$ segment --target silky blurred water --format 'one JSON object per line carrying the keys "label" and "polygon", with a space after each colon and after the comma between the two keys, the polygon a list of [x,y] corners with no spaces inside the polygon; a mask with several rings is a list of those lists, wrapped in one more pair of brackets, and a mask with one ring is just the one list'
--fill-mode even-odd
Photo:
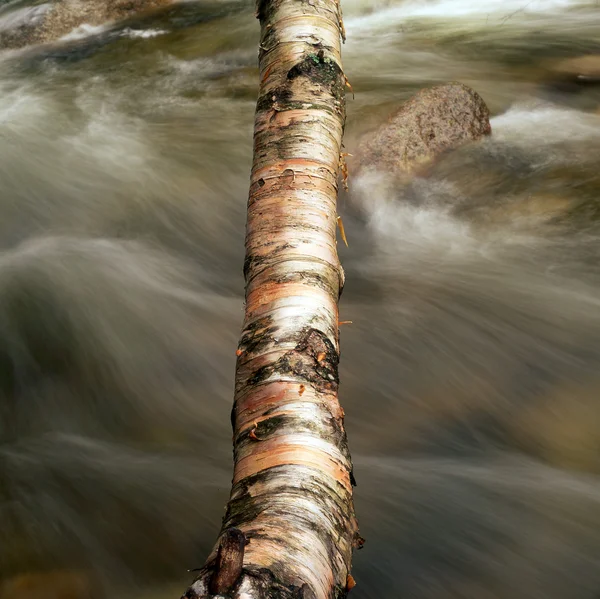
{"label": "silky blurred water", "polygon": [[[600,11],[595,1],[346,0],[345,67],[356,97],[348,96],[347,152],[355,152],[359,138],[420,87],[457,79],[477,89],[492,110],[492,138],[446,155],[423,177],[401,187],[350,175],[350,193],[341,193],[339,203],[350,247],[338,246],[347,281],[341,304],[342,334],[341,394],[355,464],[357,509],[366,546],[355,557],[356,598],[467,599],[597,599],[600,593],[600,172],[600,88],[558,82],[553,67],[563,58],[600,52]],[[230,414],[237,338],[243,314],[243,238],[257,80],[257,25],[250,2],[189,1],[153,15],[117,25],[80,27],[56,43],[0,53],[0,582],[2,599],[33,597],[64,599],[179,596],[214,542],[232,478]],[[2,6],[0,25],[25,4],[22,0]]]}

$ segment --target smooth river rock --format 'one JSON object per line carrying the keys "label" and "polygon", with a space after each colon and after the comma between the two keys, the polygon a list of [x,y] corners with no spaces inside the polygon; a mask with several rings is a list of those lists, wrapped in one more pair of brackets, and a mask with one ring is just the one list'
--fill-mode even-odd
{"label": "smooth river rock", "polygon": [[42,4],[33,0],[31,4],[14,10],[10,4],[0,8],[0,48],[17,48],[37,43],[53,42],[83,26],[91,27],[122,20],[147,11],[171,4],[174,0],[51,0]]}
{"label": "smooth river rock", "polygon": [[360,171],[371,170],[401,175],[414,173],[419,167],[430,163],[438,156],[447,151],[491,134],[489,111],[484,101],[474,90],[463,84],[453,82],[422,90],[402,105],[378,130],[364,138],[360,144],[357,157]]}

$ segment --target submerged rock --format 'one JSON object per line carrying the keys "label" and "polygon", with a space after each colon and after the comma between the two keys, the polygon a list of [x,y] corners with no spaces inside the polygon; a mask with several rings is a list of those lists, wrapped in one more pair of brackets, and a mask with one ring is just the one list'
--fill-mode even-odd
{"label": "submerged rock", "polygon": [[593,83],[600,83],[600,55],[586,55],[562,60],[555,64],[551,70],[559,79],[572,81],[580,84]]}
{"label": "submerged rock", "polygon": [[50,2],[39,5],[27,6],[13,10],[8,10],[12,7],[4,7],[4,10],[0,10],[0,48],[14,48],[21,47],[33,42],[37,41],[38,33],[43,25],[48,12],[53,8]]}
{"label": "submerged rock", "polygon": [[20,574],[3,582],[0,586],[0,598],[5,599],[92,599],[98,595],[97,591],[98,587],[85,572],[79,571],[57,570],[50,570]]}
{"label": "submerged rock", "polygon": [[0,48],[16,48],[35,43],[52,42],[83,26],[91,27],[128,18],[140,13],[171,4],[174,0],[53,0],[43,3],[35,2],[33,6],[29,6],[15,10],[0,11]]}
{"label": "submerged rock", "polygon": [[568,58],[552,59],[544,62],[543,78],[540,82],[542,96],[546,98],[551,102],[584,111],[595,112],[599,111],[600,99],[598,92],[600,85],[600,54],[587,54]]}
{"label": "submerged rock", "polygon": [[119,20],[130,17],[140,12],[170,4],[173,0],[62,0],[55,5],[46,18],[42,28],[41,35],[42,41],[51,41],[69,33],[82,25],[99,25],[111,21]]}
{"label": "submerged rock", "polygon": [[468,142],[477,140],[491,133],[488,108],[483,100],[474,90],[460,83],[448,83],[420,91],[399,108],[377,131],[364,139],[358,151],[358,160],[360,169],[374,170],[396,174],[410,174],[420,166],[428,163],[446,151],[455,148]]}

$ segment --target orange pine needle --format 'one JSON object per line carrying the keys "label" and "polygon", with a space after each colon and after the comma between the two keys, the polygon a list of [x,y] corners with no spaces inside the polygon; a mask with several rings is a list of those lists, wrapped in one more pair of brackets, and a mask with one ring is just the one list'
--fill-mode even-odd
{"label": "orange pine needle", "polygon": [[352,87],[352,86],[346,76],[345,79],[345,84],[349,89],[352,94],[353,99],[355,99],[354,91]]}
{"label": "orange pine needle", "polygon": [[346,236],[344,227],[341,216],[337,216],[337,223],[340,233],[340,235],[342,239],[346,246],[348,248],[348,244]]}

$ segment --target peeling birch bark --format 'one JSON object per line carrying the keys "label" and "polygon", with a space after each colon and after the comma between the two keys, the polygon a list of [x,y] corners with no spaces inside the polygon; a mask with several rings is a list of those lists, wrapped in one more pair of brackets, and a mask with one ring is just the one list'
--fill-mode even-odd
{"label": "peeling birch bark", "polygon": [[261,83],[255,121],[254,156],[248,205],[245,265],[246,307],[244,328],[238,348],[234,407],[232,413],[235,465],[232,489],[219,540],[197,578],[184,596],[190,599],[225,596],[240,599],[328,599],[345,597],[354,582],[350,574],[352,549],[361,545],[352,499],[353,474],[338,396],[339,335],[337,305],[344,281],[336,246],[338,172],[345,113],[345,78],[341,66],[340,48],[343,31],[339,2],[335,0],[261,0],[256,11],[261,23],[260,66]]}

